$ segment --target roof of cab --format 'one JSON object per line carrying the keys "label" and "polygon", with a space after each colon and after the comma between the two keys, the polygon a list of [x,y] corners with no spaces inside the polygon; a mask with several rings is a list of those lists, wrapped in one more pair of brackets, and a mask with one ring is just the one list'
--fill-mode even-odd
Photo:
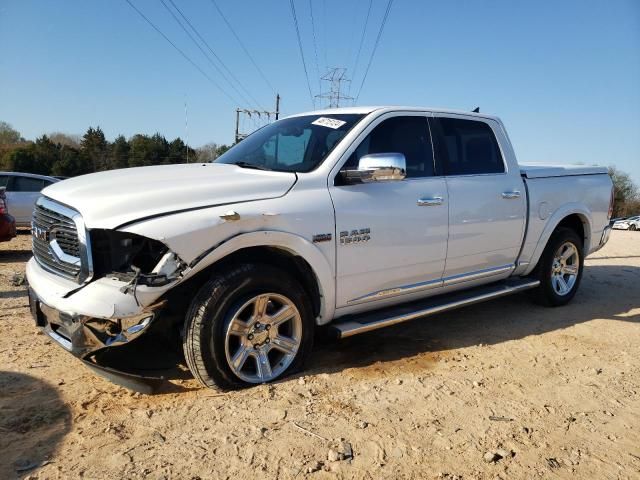
{"label": "roof of cab", "polygon": [[309,115],[356,114],[366,115],[373,112],[384,113],[398,111],[409,111],[454,114],[472,116],[500,121],[497,116],[489,115],[482,113],[478,113],[467,111],[428,107],[402,106],[356,106],[352,107],[343,107],[330,109],[326,109],[304,112],[288,116],[293,117]]}

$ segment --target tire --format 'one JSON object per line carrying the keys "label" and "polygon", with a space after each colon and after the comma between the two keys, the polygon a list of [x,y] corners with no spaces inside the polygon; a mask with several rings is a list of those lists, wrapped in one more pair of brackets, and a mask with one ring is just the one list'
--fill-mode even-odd
{"label": "tire", "polygon": [[629,228],[630,231],[636,231],[637,229],[638,228],[634,225],[631,225]]}
{"label": "tire", "polygon": [[286,272],[268,265],[254,264],[239,264],[217,274],[200,289],[191,304],[186,316],[183,343],[186,362],[194,377],[203,385],[210,388],[224,390],[236,389],[273,381],[290,374],[302,367],[312,351],[315,323],[310,302],[303,288]]}
{"label": "tire", "polygon": [[[534,274],[540,281],[539,287],[533,291],[534,299],[540,304],[551,307],[561,306],[570,302],[577,292],[582,276],[584,264],[584,260],[582,239],[571,229],[559,227],[551,236],[535,270]],[[558,262],[560,253],[569,254],[572,247],[576,253],[567,259],[571,263],[564,265],[562,261]],[[577,265],[577,271],[574,277],[567,272],[575,270]],[[561,281],[557,278],[562,277]]]}

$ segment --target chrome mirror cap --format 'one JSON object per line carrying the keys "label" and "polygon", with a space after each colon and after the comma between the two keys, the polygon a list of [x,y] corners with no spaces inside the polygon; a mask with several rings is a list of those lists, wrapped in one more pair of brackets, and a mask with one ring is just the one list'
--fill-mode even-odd
{"label": "chrome mirror cap", "polygon": [[403,180],[406,176],[406,161],[405,156],[401,153],[379,153],[365,155],[359,159],[358,170],[348,170],[344,172],[345,178],[349,181],[353,181],[365,183],[385,181],[398,181]]}

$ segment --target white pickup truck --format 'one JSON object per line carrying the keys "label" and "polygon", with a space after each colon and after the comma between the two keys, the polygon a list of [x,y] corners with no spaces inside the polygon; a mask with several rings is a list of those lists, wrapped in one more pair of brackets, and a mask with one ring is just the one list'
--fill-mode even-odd
{"label": "white pickup truck", "polygon": [[59,182],[45,189],[33,212],[33,256],[27,266],[31,308],[37,324],[54,340],[98,372],[135,389],[151,379],[128,367],[147,341],[155,352],[172,347],[182,351],[193,376],[207,387],[227,389],[273,381],[300,368],[310,354],[317,326],[325,326],[341,338],[529,289],[541,303],[557,307],[570,301],[579,286],[585,257],[603,246],[608,239],[614,189],[605,167],[520,166],[501,120],[484,114],[406,107],[356,107],[304,113],[286,118],[258,130],[214,162],[135,168],[93,174]]}

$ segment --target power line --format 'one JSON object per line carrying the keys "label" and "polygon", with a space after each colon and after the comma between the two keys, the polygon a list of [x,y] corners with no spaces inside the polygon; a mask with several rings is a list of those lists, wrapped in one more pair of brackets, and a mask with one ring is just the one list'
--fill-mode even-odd
{"label": "power line", "polygon": [[223,13],[219,7],[215,0],[210,0],[236,39],[243,50],[263,79],[275,95],[276,91],[254,59],[249,52],[240,38],[235,31],[232,26]]}
{"label": "power line", "polygon": [[313,105],[315,109],[315,103],[311,88],[306,64],[301,40],[298,22],[295,9],[294,1],[290,0],[290,6],[293,18],[296,31],[298,44],[303,66],[307,84],[310,98]]}
{"label": "power line", "polygon": [[369,5],[366,16],[363,30],[362,35],[359,46],[356,56],[352,77],[355,81],[355,77],[363,45],[370,15],[373,1],[369,0]]}
{"label": "power line", "polygon": [[381,38],[382,33],[385,25],[392,5],[394,0],[389,0],[387,6],[374,46],[361,84],[356,97],[356,103],[358,99],[363,87],[367,77],[368,73]]}
{"label": "power line", "polygon": [[324,48],[323,49],[325,69],[328,69],[327,52],[328,48],[327,33],[327,17],[326,0],[323,0],[322,6],[323,12],[323,44]]}
{"label": "power line", "polygon": [[[173,0],[168,0],[180,15],[191,29],[217,60],[228,73],[231,78],[242,88],[246,94],[246,96],[241,92],[238,89],[229,79],[202,49],[189,33],[185,30],[186,32],[210,62],[236,92],[245,100],[248,105],[252,102],[248,100],[247,95],[259,108],[263,108],[260,104],[244,86],[216,53],[209,44],[192,24]],[[181,28],[185,29],[181,24]],[[164,4],[163,0],[160,1]]]}
{"label": "power line", "polygon": [[217,88],[228,98],[232,101],[233,104],[237,102],[196,63],[189,57],[178,47],[147,17],[129,0],[124,0],[154,29],[158,33],[177,51],[193,66],[211,83]]}
{"label": "power line", "polygon": [[[219,72],[222,76],[241,97],[244,97],[237,89],[228,79],[222,71],[212,60],[209,56],[195,39],[165,2],[164,0],[160,0],[160,1],[164,7],[171,15],[176,22],[189,37],[192,41],[199,49],[212,66]],[[230,97],[233,98],[237,105],[239,103],[237,99],[229,94]],[[243,99],[245,102],[250,103],[244,98]]]}
{"label": "power line", "polygon": [[[353,46],[356,30],[355,28],[352,28],[349,37],[348,49],[345,50],[346,56],[344,60],[344,64],[347,65],[349,64],[352,56],[353,50]],[[355,25],[358,17],[359,9],[359,2],[353,2],[353,15],[352,20],[348,25]]]}
{"label": "power line", "polygon": [[312,31],[313,42],[315,62],[316,71],[318,79],[319,85],[319,90],[321,90],[320,73],[318,59],[317,47],[317,43],[315,29],[315,24],[313,12],[313,5],[312,0],[309,0],[309,5],[311,21]]}

